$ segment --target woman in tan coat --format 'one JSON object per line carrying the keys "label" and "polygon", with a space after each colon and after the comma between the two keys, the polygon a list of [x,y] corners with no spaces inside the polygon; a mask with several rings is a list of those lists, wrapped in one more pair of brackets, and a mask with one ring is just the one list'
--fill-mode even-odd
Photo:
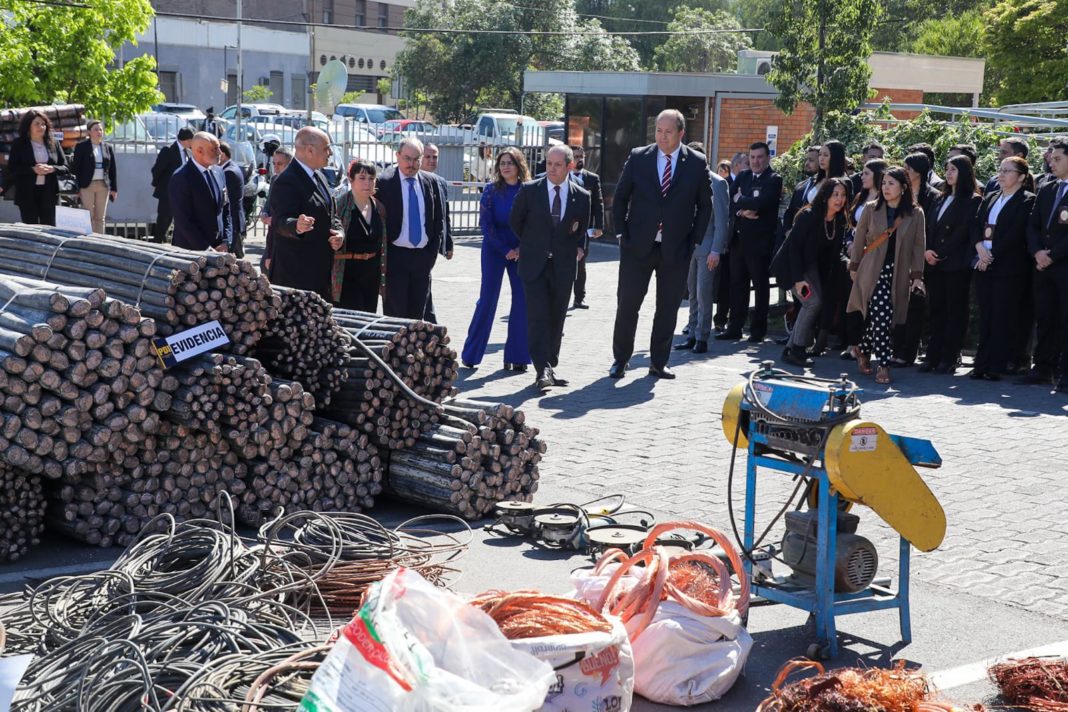
{"label": "woman in tan coat", "polygon": [[863,374],[870,374],[872,356],[879,362],[876,382],[883,384],[890,383],[889,365],[893,354],[892,332],[894,326],[904,324],[907,316],[910,290],[924,292],[923,275],[925,243],[925,219],[921,208],[915,205],[909,182],[902,167],[891,167],[883,175],[879,199],[867,204],[856,227],[849,268],[853,283],[847,307],[847,318],[850,324],[851,343],[855,343],[859,370]]}

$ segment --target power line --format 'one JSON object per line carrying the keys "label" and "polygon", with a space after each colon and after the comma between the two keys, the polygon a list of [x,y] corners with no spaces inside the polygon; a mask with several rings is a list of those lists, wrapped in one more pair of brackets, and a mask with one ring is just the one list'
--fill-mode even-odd
{"label": "power line", "polygon": [[[679,31],[658,30],[640,31],[577,30],[559,31],[525,30],[499,30],[443,28],[416,28],[388,26],[346,25],[300,21],[290,21],[271,19],[242,17],[241,22],[275,25],[356,30],[360,31],[379,32],[386,31],[431,34],[462,35],[505,35],[528,36],[565,36],[605,34],[615,36],[692,36],[763,32],[764,28],[712,29],[703,29]],[[188,19],[236,22],[237,17],[198,15],[194,18],[184,13],[156,11],[156,15],[162,17],[174,17]]]}

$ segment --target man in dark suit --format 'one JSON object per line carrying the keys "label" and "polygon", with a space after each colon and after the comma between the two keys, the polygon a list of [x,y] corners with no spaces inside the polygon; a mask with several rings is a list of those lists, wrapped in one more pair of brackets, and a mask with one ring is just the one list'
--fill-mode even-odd
{"label": "man in dark suit", "polygon": [[782,219],[780,244],[782,238],[791,229],[795,215],[805,205],[811,202],[809,196],[814,197],[818,184],[817,178],[819,173],[819,158],[820,146],[812,146],[807,149],[805,161],[803,165],[802,172],[806,177],[795,186],[790,201]]}
{"label": "man in dark suit", "polygon": [[243,244],[246,228],[246,221],[242,199],[244,191],[245,176],[240,166],[232,160],[232,150],[228,143],[222,142],[220,146],[220,166],[224,173],[229,202],[233,232],[233,238],[231,242],[231,251],[239,258],[244,258]]}
{"label": "man in dark suit", "polygon": [[591,206],[591,212],[590,223],[583,246],[583,253],[578,262],[574,288],[574,308],[583,309],[588,309],[585,299],[586,293],[586,263],[589,252],[589,240],[598,238],[603,234],[604,224],[604,212],[601,182],[598,174],[588,170],[584,167],[584,147],[577,144],[570,146],[574,156],[574,167],[571,173],[571,181],[584,188],[590,194]]}
{"label": "man in dark suit", "polygon": [[749,155],[750,169],[740,174],[736,180],[732,197],[732,209],[735,215],[735,228],[732,240],[731,295],[730,321],[727,330],[716,336],[717,340],[739,340],[749,311],[750,284],[754,292],[754,307],[750,323],[749,343],[762,343],[767,331],[767,321],[770,298],[770,263],[773,252],[778,225],[778,206],[782,191],[782,178],[769,167],[770,153],[767,143],[757,142],[751,145]]}
{"label": "man in dark suit", "polygon": [[[268,188],[266,199],[260,213],[260,221],[268,228],[265,240],[265,247],[261,261],[260,268],[265,273],[269,273],[273,253],[274,235],[274,230],[271,219],[270,208],[270,188]],[[293,160],[293,151],[290,147],[281,146],[271,154],[270,160],[272,168],[269,180],[272,187],[275,179],[281,175]]]}
{"label": "man in dark suit", "polygon": [[[448,184],[444,178],[437,173],[439,154],[439,149],[435,144],[427,143],[424,147],[424,153],[421,168],[424,172],[431,175],[435,181],[441,204],[444,210],[445,220],[445,240],[439,245],[439,254],[447,260],[451,260],[453,256],[453,240],[451,230],[451,219],[448,201]],[[438,323],[433,303],[432,286],[432,276],[428,289],[427,302],[424,312],[424,320],[434,323]]]}
{"label": "man in dark suit", "polygon": [[152,176],[153,195],[158,201],[157,216],[153,233],[153,242],[164,243],[167,233],[172,223],[172,210],[169,196],[168,187],[171,176],[189,161],[189,150],[194,134],[187,126],[178,130],[176,141],[160,150],[151,170]]}
{"label": "man in dark suit", "polygon": [[344,238],[340,220],[336,215],[334,201],[321,170],[327,165],[331,153],[329,136],[318,128],[304,127],[296,133],[294,145],[294,158],[272,184],[270,194],[271,227],[274,237],[269,276],[271,283],[316,292],[329,301],[331,297],[331,276],[335,251],[341,248]]}
{"label": "man in dark suit", "polygon": [[[1026,142],[1015,138],[1009,138],[1000,141],[998,147],[998,166],[1007,158],[1014,156],[1019,156],[1026,159],[1029,152],[1029,148]],[[987,181],[984,190],[984,194],[988,194],[992,192],[1000,190],[996,174]]]}
{"label": "man in dark suit", "polygon": [[650,341],[650,375],[670,379],[676,377],[668,364],[680,301],[686,292],[688,268],[693,251],[703,238],[712,215],[712,189],[705,158],[681,144],[685,131],[685,119],[676,109],[661,111],[655,121],[655,144],[632,150],[615,190],[613,216],[620,243],[620,257],[613,345],[614,362],[608,375],[617,379],[624,375],[633,351],[639,309],[647,292],[651,276],[656,273],[656,306]]}
{"label": "man in dark suit", "polygon": [[1028,247],[1035,261],[1036,269],[1033,282],[1035,310],[1037,315],[1037,339],[1034,354],[1034,367],[1021,379],[1026,383],[1048,383],[1052,378],[1057,378],[1056,391],[1068,394],[1068,138],[1060,137],[1051,141],[1048,162],[1053,179],[1046,182],[1037,195],[1027,229]]}
{"label": "man in dark suit", "polygon": [[430,282],[430,275],[442,243],[446,241],[446,226],[443,206],[436,178],[420,170],[423,148],[422,142],[413,137],[405,137],[400,143],[396,152],[397,164],[385,170],[379,178],[376,196],[382,203],[386,212],[387,258],[386,292],[384,299],[384,314],[417,320],[424,317]]}
{"label": "man in dark suit", "polygon": [[546,154],[546,176],[524,184],[515,198],[509,220],[511,229],[519,238],[519,275],[523,282],[526,304],[529,350],[536,373],[535,386],[543,391],[553,386],[565,386],[569,383],[556,375],[566,313],[576,274],[576,266],[582,255],[590,220],[591,198],[587,191],[569,179],[569,171],[574,159],[572,148],[564,146],[553,146]]}
{"label": "man in dark suit", "polygon": [[198,251],[210,249],[223,252],[228,251],[232,240],[233,230],[224,173],[218,164],[221,151],[218,139],[211,134],[199,131],[191,141],[192,158],[169,178],[168,195],[174,223],[173,246]]}

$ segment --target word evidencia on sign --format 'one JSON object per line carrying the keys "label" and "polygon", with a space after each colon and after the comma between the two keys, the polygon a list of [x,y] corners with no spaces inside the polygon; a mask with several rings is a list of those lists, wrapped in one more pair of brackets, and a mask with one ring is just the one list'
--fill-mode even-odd
{"label": "word evidencia on sign", "polygon": [[159,358],[165,368],[170,368],[183,361],[198,355],[230,343],[230,340],[217,320],[213,320],[190,329],[169,336],[154,339],[153,343]]}

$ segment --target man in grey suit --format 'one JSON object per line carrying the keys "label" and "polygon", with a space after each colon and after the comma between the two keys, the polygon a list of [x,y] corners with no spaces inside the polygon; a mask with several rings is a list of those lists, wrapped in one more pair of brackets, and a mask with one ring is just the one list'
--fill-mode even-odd
{"label": "man in grey suit", "polygon": [[[709,177],[712,183],[713,205],[713,219],[709,221],[708,227],[702,240],[696,247],[690,262],[687,282],[689,307],[688,338],[674,346],[675,350],[691,350],[695,353],[706,353],[711,332],[715,300],[715,271],[719,262],[711,254],[721,255],[726,248],[728,233],[730,200],[728,183],[715,172],[709,163]],[[691,142],[687,147],[704,154],[704,145],[698,142]]]}
{"label": "man in grey suit", "polygon": [[553,386],[565,386],[569,383],[556,375],[554,370],[558,365],[564,323],[576,274],[578,260],[582,255],[591,213],[590,193],[569,178],[569,172],[574,160],[572,149],[566,146],[553,146],[546,155],[546,172],[543,177],[523,184],[515,198],[509,218],[510,226],[519,239],[519,258],[518,271],[525,291],[529,350],[536,373],[535,387],[544,392]]}

